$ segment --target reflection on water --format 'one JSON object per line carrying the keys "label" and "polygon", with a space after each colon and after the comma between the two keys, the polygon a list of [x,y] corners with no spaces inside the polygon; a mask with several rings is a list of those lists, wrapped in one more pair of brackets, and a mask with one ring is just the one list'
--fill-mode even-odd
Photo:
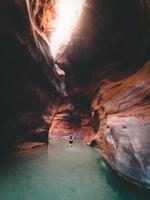
{"label": "reflection on water", "polygon": [[5,159],[5,161],[1,162],[0,169],[0,199],[5,200],[43,200],[78,200],[76,199],[85,200],[150,200],[150,192],[139,188],[125,181],[119,177],[110,169],[106,165],[100,158],[100,154],[98,150],[79,144],[75,144],[72,148],[68,147],[68,144],[64,142],[56,142],[49,145],[49,148],[40,150],[29,155],[19,156],[12,159]]}

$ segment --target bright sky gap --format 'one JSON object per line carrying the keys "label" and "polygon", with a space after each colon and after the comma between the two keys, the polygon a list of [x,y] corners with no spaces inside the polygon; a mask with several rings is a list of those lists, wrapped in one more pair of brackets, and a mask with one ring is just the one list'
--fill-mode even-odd
{"label": "bright sky gap", "polygon": [[58,15],[56,19],[54,27],[55,27],[55,29],[50,38],[50,45],[53,57],[55,58],[59,52],[60,48],[67,45],[71,39],[72,34],[75,30],[77,24],[81,15],[81,14],[85,0],[58,0],[57,5],[57,11]]}

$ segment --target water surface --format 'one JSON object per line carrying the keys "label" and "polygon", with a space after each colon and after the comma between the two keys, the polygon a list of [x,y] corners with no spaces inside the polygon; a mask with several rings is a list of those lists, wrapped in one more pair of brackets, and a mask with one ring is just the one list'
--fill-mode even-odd
{"label": "water surface", "polygon": [[0,200],[71,200],[150,200],[150,192],[139,188],[125,181],[119,177],[110,169],[109,169],[101,159],[99,150],[88,147],[79,143],[74,145],[73,148],[69,148],[67,143],[63,142],[53,142],[48,149],[42,149],[29,155],[19,156],[12,159],[8,159],[0,165]]}

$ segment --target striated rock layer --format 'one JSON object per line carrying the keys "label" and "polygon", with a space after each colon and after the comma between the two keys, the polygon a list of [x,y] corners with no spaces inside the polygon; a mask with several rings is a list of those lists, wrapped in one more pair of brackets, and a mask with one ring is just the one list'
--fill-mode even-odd
{"label": "striated rock layer", "polygon": [[[59,85],[63,85],[60,76],[58,77],[50,51],[49,47],[46,41],[45,36],[42,32],[40,32],[36,25],[32,15],[34,10],[33,1],[17,1],[1,0],[0,3],[0,89],[1,93],[0,104],[0,154],[10,153],[14,149],[14,145],[23,144],[27,142],[40,142],[44,144],[48,144],[48,131],[50,124],[51,118],[57,107],[57,103],[62,95],[60,91],[64,90]],[[28,10],[27,7],[31,7]]]}
{"label": "striated rock layer", "polygon": [[48,143],[48,139],[66,139],[70,135],[74,135],[75,139],[89,143],[102,149],[105,160],[117,171],[133,180],[146,186],[150,185],[150,114],[150,62],[146,62],[150,59],[150,0],[127,0],[123,1],[117,0],[87,0],[83,13],[83,17],[80,22],[81,27],[78,33],[73,33],[72,39],[63,53],[56,58],[55,63],[50,53],[50,48],[46,36],[50,34],[52,28],[51,23],[55,17],[55,1],[47,0],[32,1],[26,0],[0,0],[0,89],[1,93],[0,104],[0,154],[8,153],[12,151],[28,151],[35,149]]}
{"label": "striated rock layer", "polygon": [[75,109],[74,104],[69,101],[71,100],[65,100],[65,101],[60,107],[58,111],[55,115],[52,121],[51,126],[49,132],[49,139],[52,140],[68,140],[68,138],[71,134],[73,136],[74,140],[78,141],[82,141],[86,142],[90,141],[90,138],[92,138],[94,133],[91,124],[91,117],[90,113],[83,113],[81,110]]}
{"label": "striated rock layer", "polygon": [[150,152],[149,148],[150,144],[150,62],[147,62],[142,68],[133,75],[120,81],[115,81],[105,80],[97,93],[93,99],[92,106],[92,111],[98,113],[100,123],[97,124],[98,128],[96,136],[94,137],[98,142],[98,146],[102,148],[104,157],[112,167],[122,174],[132,179],[136,182],[139,182],[146,186],[150,185]]}

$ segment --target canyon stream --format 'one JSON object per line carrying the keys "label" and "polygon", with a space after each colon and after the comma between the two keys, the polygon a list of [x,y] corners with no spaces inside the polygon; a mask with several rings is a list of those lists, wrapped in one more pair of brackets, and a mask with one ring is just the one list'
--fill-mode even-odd
{"label": "canyon stream", "polygon": [[142,189],[126,181],[120,177],[108,167],[100,156],[100,152],[99,150],[80,143],[75,143],[72,148],[68,146],[68,142],[54,142],[50,141],[49,144],[48,149],[41,149],[35,152],[29,154],[13,156],[11,159],[5,159],[0,165],[0,200],[71,200],[150,200],[150,191]]}

